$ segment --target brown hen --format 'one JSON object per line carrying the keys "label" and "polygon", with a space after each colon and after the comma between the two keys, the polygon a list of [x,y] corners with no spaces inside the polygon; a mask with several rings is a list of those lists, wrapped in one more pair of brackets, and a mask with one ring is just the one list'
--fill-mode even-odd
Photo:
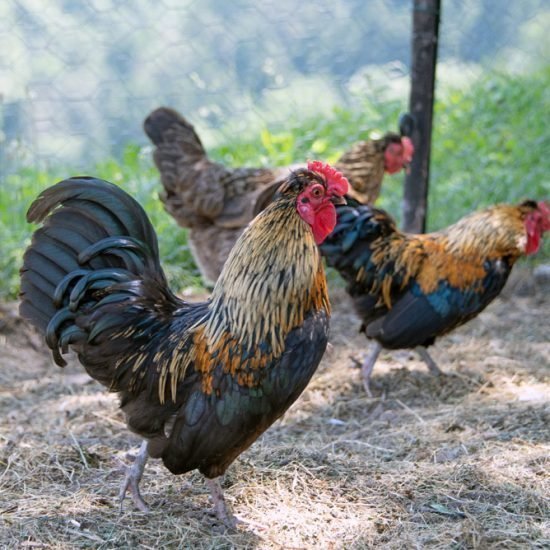
{"label": "brown hen", "polygon": [[[145,120],[144,127],[146,133],[156,147],[153,156],[160,173],[163,189],[160,196],[167,210],[176,220],[179,225],[189,229],[189,244],[196,262],[207,285],[216,281],[232,247],[246,226],[272,199],[277,189],[290,170],[300,166],[273,168],[230,168],[210,160],[193,126],[182,116],[174,110],[162,107],[152,112]],[[384,173],[394,173],[406,167],[412,158],[413,146],[408,136],[413,132],[411,115],[404,115],[400,122],[400,135],[390,132],[379,139],[358,142],[335,163],[335,167],[346,176],[351,186],[349,195],[362,203],[372,203],[378,198]]]}

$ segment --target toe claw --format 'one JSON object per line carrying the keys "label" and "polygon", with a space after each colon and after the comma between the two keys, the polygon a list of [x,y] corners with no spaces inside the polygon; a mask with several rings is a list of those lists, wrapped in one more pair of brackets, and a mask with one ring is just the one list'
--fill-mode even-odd
{"label": "toe claw", "polygon": [[131,468],[128,472],[119,492],[119,498],[120,512],[122,512],[123,504],[127,492],[129,491],[133,503],[139,510],[145,513],[149,513],[150,511],[146,503],[141,496],[139,489],[139,480],[134,476]]}

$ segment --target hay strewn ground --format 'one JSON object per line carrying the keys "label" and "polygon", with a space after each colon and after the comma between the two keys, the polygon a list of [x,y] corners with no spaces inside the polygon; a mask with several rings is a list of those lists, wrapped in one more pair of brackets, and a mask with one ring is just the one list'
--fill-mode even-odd
{"label": "hay strewn ground", "polygon": [[336,290],[332,342],[335,348],[327,354],[312,383],[291,410],[230,468],[225,481],[226,495],[238,515],[249,522],[236,533],[228,533],[204,510],[209,506],[207,489],[198,474],[175,478],[154,461],[148,465],[141,488],[153,511],[148,517],[127,503],[120,514],[116,499],[128,448],[136,450],[140,441],[126,430],[114,396],[109,395],[74,363],[64,370],[54,367],[37,337],[5,306],[0,317],[0,547],[5,548],[245,548],[546,548],[550,547],[549,464],[550,414],[549,347],[549,297],[541,289],[534,295],[500,298],[475,321],[441,341],[432,352],[449,376],[436,381],[412,352],[386,353],[376,366],[373,382],[376,398],[366,398],[350,356],[360,357],[366,345],[345,293]]}

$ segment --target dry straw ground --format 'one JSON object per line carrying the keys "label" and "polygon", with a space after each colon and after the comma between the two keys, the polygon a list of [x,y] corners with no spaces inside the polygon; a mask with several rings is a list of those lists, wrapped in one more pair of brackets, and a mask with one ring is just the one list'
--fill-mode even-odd
{"label": "dry straw ground", "polygon": [[247,522],[235,533],[226,532],[209,513],[208,491],[198,474],[174,477],[153,460],[147,467],[141,488],[153,511],[147,516],[126,503],[121,513],[115,500],[121,478],[121,465],[129,460],[128,449],[135,451],[140,441],[126,430],[114,396],[108,394],[73,362],[64,371],[53,366],[38,338],[5,306],[0,321],[0,548],[288,548],[550,548],[549,471],[550,407],[549,356],[549,298],[540,287],[536,293],[506,295],[470,324],[439,342],[432,352],[448,375],[440,380],[430,377],[416,356],[409,352],[386,353],[377,365],[373,381],[376,398],[366,398],[349,356],[360,357],[366,347],[347,298],[341,290],[335,291],[332,344],[310,386],[292,409],[231,467],[225,481],[226,494],[237,515]]}

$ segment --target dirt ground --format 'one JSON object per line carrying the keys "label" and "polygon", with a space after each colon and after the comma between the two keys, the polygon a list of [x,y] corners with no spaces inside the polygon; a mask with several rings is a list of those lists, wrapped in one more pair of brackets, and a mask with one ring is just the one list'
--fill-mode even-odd
{"label": "dirt ground", "polygon": [[140,441],[126,429],[115,397],[89,378],[74,361],[66,369],[55,368],[39,338],[16,316],[14,303],[0,308],[0,548],[425,548],[550,548],[550,379],[550,294],[547,289],[519,282],[468,325],[440,340],[431,353],[447,375],[434,379],[412,351],[384,353],[374,369],[373,398],[366,397],[351,357],[361,358],[368,347],[344,291],[333,291],[332,350],[327,353],[311,384],[290,411],[233,464],[224,481],[227,500],[243,522],[237,532],[227,532],[209,512],[208,490],[198,473],[175,478],[156,461],[148,463],[141,489],[152,510],[148,516],[126,502],[121,512],[116,499],[123,467],[137,450]]}

